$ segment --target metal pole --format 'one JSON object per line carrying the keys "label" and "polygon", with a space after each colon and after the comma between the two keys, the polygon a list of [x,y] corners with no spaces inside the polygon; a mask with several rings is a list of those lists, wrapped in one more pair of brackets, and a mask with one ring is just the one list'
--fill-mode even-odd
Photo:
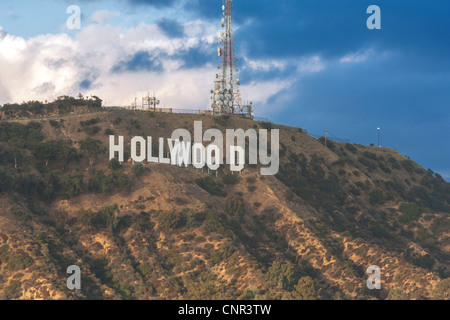
{"label": "metal pole", "polygon": [[378,132],[378,147],[380,147],[380,128],[377,128]]}

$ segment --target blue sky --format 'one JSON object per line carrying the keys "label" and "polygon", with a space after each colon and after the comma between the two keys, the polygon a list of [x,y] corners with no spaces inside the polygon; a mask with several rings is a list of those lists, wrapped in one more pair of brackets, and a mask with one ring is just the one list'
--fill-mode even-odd
{"label": "blue sky", "polygon": [[[442,174],[446,179],[450,179],[450,110],[450,0],[423,1],[388,0],[233,0],[236,46],[244,98],[255,101],[256,116],[271,118],[274,122],[306,128],[311,132],[321,134],[327,129],[334,137],[348,138],[353,142],[364,144],[377,143],[377,127],[381,127],[381,145],[395,148],[420,164]],[[221,0],[130,0],[62,1],[50,0],[32,1],[0,1],[0,63],[0,104],[35,99],[53,99],[60,94],[98,94],[109,104],[125,105],[148,91],[155,90],[164,105],[177,108],[207,108],[209,94],[219,61],[216,53],[217,35],[220,30]],[[65,26],[68,15],[65,10],[72,4],[80,6],[82,14],[82,29],[69,31]],[[368,30],[366,8],[373,3],[381,8],[381,30]]]}

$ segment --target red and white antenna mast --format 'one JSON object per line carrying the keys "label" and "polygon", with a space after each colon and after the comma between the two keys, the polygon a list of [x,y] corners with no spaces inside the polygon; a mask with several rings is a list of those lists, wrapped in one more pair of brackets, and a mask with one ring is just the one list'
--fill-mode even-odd
{"label": "red and white antenna mast", "polygon": [[[234,31],[232,28],[232,0],[223,0],[223,7],[222,5],[223,16],[221,21],[222,31],[220,32],[219,41],[222,45],[222,48],[218,48],[218,54],[221,59],[221,65],[217,67],[219,71],[216,75],[216,79],[214,82],[214,90],[211,91],[212,97],[212,104],[211,106],[214,114],[243,114],[243,109],[241,105],[242,100],[240,90],[240,82],[238,78],[238,71],[236,67],[236,62],[238,59],[235,55],[235,51],[233,35]],[[248,113],[246,114],[253,116],[252,108],[250,106],[246,106]]]}

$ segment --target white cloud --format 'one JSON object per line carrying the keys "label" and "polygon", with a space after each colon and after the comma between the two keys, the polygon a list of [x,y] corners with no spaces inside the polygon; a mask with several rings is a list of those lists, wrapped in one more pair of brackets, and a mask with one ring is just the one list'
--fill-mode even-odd
{"label": "white cloud", "polygon": [[280,108],[280,106],[275,106],[268,104],[268,100],[275,95],[281,91],[290,87],[293,81],[289,80],[282,80],[277,79],[273,80],[260,82],[252,82],[248,84],[241,86],[241,89],[243,100],[248,100],[252,101],[255,108],[257,114],[267,114],[271,108],[275,107]]}
{"label": "white cloud", "polygon": [[318,56],[314,56],[310,57],[305,57],[299,60],[297,70],[301,73],[308,73],[319,72],[325,69],[326,65],[324,61]]}
{"label": "white cloud", "polygon": [[364,61],[368,58],[373,54],[373,50],[371,49],[367,49],[365,50],[359,51],[355,53],[349,53],[347,54],[343,57],[340,60],[341,63],[359,63]]}
{"label": "white cloud", "polygon": [[[74,39],[65,33],[57,34],[48,34],[28,39],[8,34],[0,40],[0,85],[0,104],[33,100],[51,100],[61,95],[77,95],[80,90],[84,95],[93,94],[100,96],[109,104],[127,105],[143,92],[154,89],[162,103],[169,107],[196,108],[209,106],[209,92],[215,73],[215,69],[212,65],[190,70],[180,69],[183,64],[182,60],[172,59],[168,56],[199,45],[208,38],[207,32],[212,31],[209,25],[202,26],[196,21],[196,29],[187,41],[167,38],[156,25],[141,24],[133,28],[125,30],[106,25],[95,24],[84,27]],[[143,71],[118,73],[113,72],[112,68],[122,61],[129,59],[138,51],[145,51],[156,57],[163,67],[162,72]],[[84,79],[92,83],[91,89],[82,90],[79,85]]]}
{"label": "white cloud", "polygon": [[269,60],[271,59],[263,60],[257,60],[245,59],[245,65],[249,68],[256,71],[262,71],[266,72],[278,69],[278,70],[282,70],[286,69],[287,61],[277,60]]}
{"label": "white cloud", "polygon": [[120,12],[114,12],[107,10],[101,10],[94,12],[88,19],[88,21],[96,22],[102,24],[108,20],[112,19],[112,18],[120,16]]}
{"label": "white cloud", "polygon": [[[218,28],[213,24],[196,20],[184,24],[186,39],[170,39],[154,24],[141,24],[129,29],[123,29],[105,24],[92,24],[84,27],[74,38],[65,33],[55,34],[47,34],[28,39],[8,34],[0,38],[0,104],[33,100],[52,100],[62,95],[78,96],[79,91],[85,95],[96,95],[102,98],[108,106],[114,105],[123,106],[130,105],[137,96],[139,103],[146,92],[154,90],[162,105],[166,107],[188,109],[202,109],[210,107],[210,92],[217,69],[214,63],[191,69],[182,68],[184,61],[179,57],[171,57],[171,55],[193,48],[216,43]],[[241,86],[243,98],[253,101],[259,115],[265,110],[268,99],[282,90],[290,86],[290,80],[257,81]],[[121,62],[131,59],[136,53],[142,51],[147,52],[162,66],[162,70],[149,71],[145,70],[114,72],[113,68]],[[285,68],[284,62],[268,61],[251,61],[250,68]],[[91,86],[86,90],[79,87],[83,81]],[[210,55],[219,61],[213,49]]]}

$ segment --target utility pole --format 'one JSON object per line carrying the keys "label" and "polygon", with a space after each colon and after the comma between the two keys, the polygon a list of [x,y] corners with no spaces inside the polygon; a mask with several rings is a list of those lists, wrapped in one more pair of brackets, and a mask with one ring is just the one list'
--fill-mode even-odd
{"label": "utility pole", "polygon": [[379,127],[377,128],[378,132],[378,147],[381,147],[380,142],[380,132],[381,128]]}
{"label": "utility pole", "polygon": [[325,147],[327,147],[327,135],[330,133],[327,131],[325,131]]}

